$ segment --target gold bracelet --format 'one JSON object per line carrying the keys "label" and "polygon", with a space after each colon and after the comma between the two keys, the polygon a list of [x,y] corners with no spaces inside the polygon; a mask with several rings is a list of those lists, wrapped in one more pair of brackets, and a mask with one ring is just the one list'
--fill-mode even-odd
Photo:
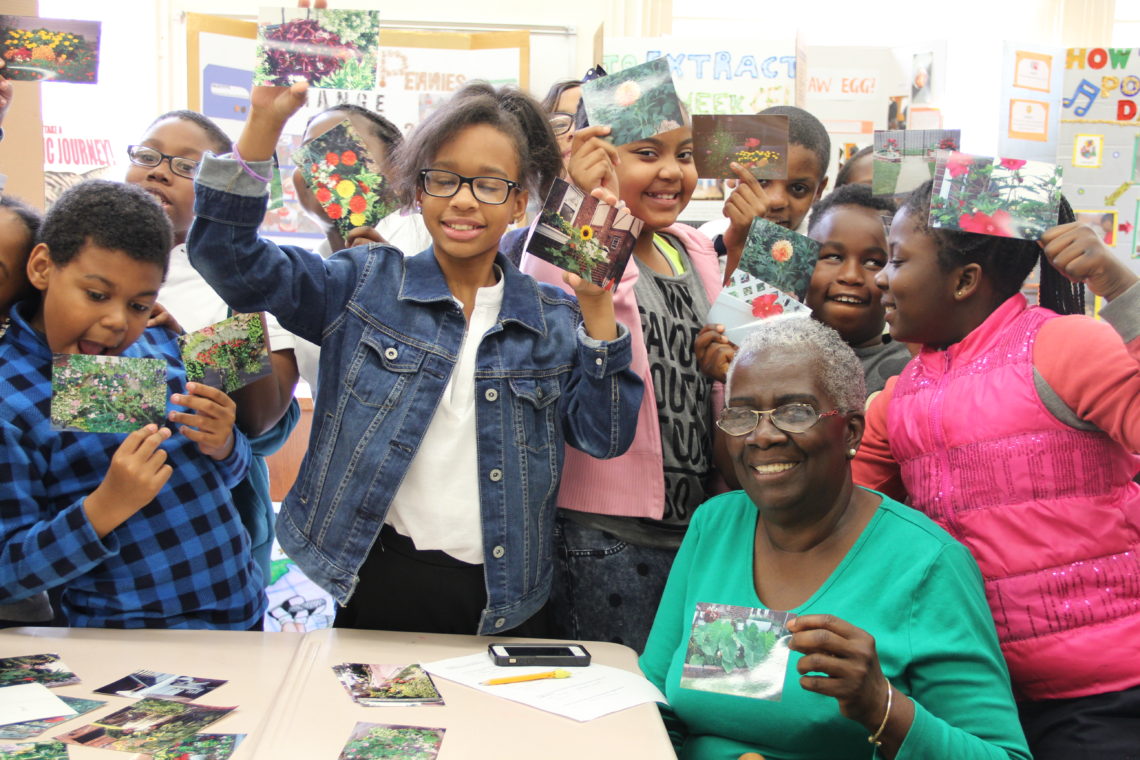
{"label": "gold bracelet", "polygon": [[881,746],[880,738],[887,724],[890,714],[893,698],[893,690],[888,678],[886,679],[888,690],[888,694],[885,715],[877,731],[872,735],[868,737],[867,741],[877,747]]}

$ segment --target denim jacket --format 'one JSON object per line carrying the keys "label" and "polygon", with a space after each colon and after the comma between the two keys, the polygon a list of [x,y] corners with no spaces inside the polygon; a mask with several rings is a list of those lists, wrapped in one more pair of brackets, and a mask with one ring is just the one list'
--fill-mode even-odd
{"label": "denim jacket", "polygon": [[[417,451],[457,360],[467,324],[459,303],[450,293],[432,249],[408,258],[392,247],[373,245],[348,249],[326,259],[296,247],[279,246],[256,235],[266,209],[265,186],[243,172],[235,161],[206,157],[196,183],[196,217],[187,242],[191,262],[235,311],[270,311],[286,329],[321,346],[320,377],[310,441],[296,484],[282,505],[277,532],[282,547],[312,579],[345,604],[354,591],[358,572],[376,540],[393,498]],[[498,323],[481,339],[476,368],[478,482],[488,600],[479,624],[480,635],[513,628],[533,615],[548,598],[552,569],[552,526],[565,442],[601,459],[617,456],[628,448],[635,430],[643,384],[631,370],[630,333],[623,326],[614,342],[594,341],[583,332],[577,301],[561,291],[535,282],[500,254],[496,259],[506,283]],[[439,461],[439,477],[447,477],[449,462]],[[259,172],[269,171],[268,163],[252,167]]]}

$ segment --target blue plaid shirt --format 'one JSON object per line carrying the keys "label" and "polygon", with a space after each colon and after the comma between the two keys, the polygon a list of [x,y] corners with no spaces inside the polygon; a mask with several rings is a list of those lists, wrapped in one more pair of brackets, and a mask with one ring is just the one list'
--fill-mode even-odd
{"label": "blue plaid shirt", "polygon": [[[100,540],[84,514],[82,501],[103,481],[113,455],[126,435],[63,432],[50,429],[51,352],[45,341],[26,321],[35,302],[25,301],[12,310],[10,329],[0,341],[0,603],[14,602],[54,587],[62,587],[61,606],[69,625],[79,627],[248,629],[261,618],[265,607],[261,573],[250,553],[250,542],[231,501],[230,490],[245,476],[251,459],[248,440],[235,429],[235,451],[224,461],[213,461],[177,430],[163,445],[174,473],[155,499]],[[184,392],[185,375],[176,338],[164,328],[150,328],[123,355],[165,359],[169,392]]]}

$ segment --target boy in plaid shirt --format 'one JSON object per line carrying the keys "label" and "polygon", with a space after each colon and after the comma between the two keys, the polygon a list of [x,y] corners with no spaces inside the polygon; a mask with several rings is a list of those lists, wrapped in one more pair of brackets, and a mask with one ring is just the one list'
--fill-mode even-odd
{"label": "boy in plaid shirt", "polygon": [[[176,336],[164,327],[146,327],[166,270],[172,232],[161,206],[145,191],[123,184],[95,180],[67,190],[47,214],[28,264],[28,277],[42,296],[17,304],[0,345],[0,527],[0,603],[13,602],[59,586],[61,610],[69,625],[91,627],[248,629],[259,623],[265,607],[260,571],[251,558],[249,541],[230,500],[229,490],[244,477],[250,462],[249,442],[234,428],[235,404],[222,391],[186,381]],[[129,434],[78,433],[51,429],[52,353],[80,353],[165,359],[176,431],[152,424]]]}

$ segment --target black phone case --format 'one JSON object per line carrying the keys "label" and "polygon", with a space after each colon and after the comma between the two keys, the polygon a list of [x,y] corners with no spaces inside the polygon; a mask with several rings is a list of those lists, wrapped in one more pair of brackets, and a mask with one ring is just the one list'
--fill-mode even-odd
{"label": "black phone case", "polygon": [[564,667],[584,667],[590,665],[591,657],[588,651],[580,645],[576,645],[585,653],[583,657],[569,656],[522,656],[500,655],[495,653],[491,647],[505,645],[488,645],[488,653],[494,664],[498,666],[541,666]]}

